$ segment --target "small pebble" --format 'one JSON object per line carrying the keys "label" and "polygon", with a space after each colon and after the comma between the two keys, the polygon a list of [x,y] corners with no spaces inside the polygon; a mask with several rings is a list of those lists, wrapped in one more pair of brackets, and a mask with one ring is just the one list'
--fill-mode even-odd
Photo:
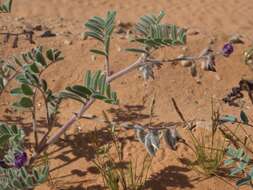
{"label": "small pebble", "polygon": [[185,53],[188,49],[188,47],[184,46],[183,45],[182,49]]}
{"label": "small pebble", "polygon": [[96,61],[96,57],[97,56],[93,55],[91,57],[92,62]]}
{"label": "small pebble", "polygon": [[216,74],[215,77],[217,81],[220,81],[221,79],[220,75]]}
{"label": "small pebble", "polygon": [[24,17],[17,17],[16,16],[15,21],[23,21],[24,19]]}
{"label": "small pebble", "polygon": [[212,45],[218,40],[214,37],[210,39],[209,42],[210,45]]}
{"label": "small pebble", "polygon": [[88,37],[85,32],[82,32],[80,36],[81,40],[87,40]]}
{"label": "small pebble", "polygon": [[249,61],[248,59],[246,64],[251,65],[253,64],[253,60],[249,59]]}
{"label": "small pebble", "polygon": [[121,52],[123,50],[121,49],[123,48],[119,47],[117,48],[118,52]]}
{"label": "small pebble", "polygon": [[70,40],[64,40],[64,44],[67,45],[72,45],[72,41]]}

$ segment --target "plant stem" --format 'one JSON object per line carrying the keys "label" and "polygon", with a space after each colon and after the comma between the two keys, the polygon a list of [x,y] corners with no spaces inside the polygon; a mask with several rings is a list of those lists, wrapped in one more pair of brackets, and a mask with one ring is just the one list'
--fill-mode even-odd
{"label": "plant stem", "polygon": [[[48,146],[54,143],[59,139],[61,135],[65,133],[65,131],[69,129],[72,125],[74,123],[83,115],[85,111],[89,109],[91,105],[95,102],[95,99],[90,99],[86,104],[82,106],[78,114],[74,114],[61,128],[58,132],[50,138],[49,139],[44,145],[38,144],[39,148],[37,152],[34,154],[30,160],[30,162],[33,162],[39,155],[42,152],[48,148]],[[117,79],[127,74],[137,68],[143,65],[148,64],[159,64],[163,62],[173,62],[183,60],[188,60],[189,58],[190,57],[181,58],[177,58],[168,60],[160,61],[156,60],[148,59],[148,55],[144,54],[142,54],[137,60],[137,61],[123,69],[112,75],[107,77],[107,78],[106,82],[109,83],[116,79]],[[196,59],[200,59],[203,57],[192,57],[191,60]],[[107,72],[109,69],[109,61],[108,64],[106,62],[107,68]],[[183,122],[187,122],[184,119]]]}
{"label": "plant stem", "polygon": [[106,77],[108,78],[110,75],[110,67],[109,56],[106,56],[105,61],[105,65]]}
{"label": "plant stem", "polygon": [[137,61],[124,69],[121,70],[107,78],[107,82],[109,83],[114,80],[121,77],[122,76],[123,76],[129,72],[139,67],[143,64],[145,63],[145,57],[141,56]]}
{"label": "plant stem", "polygon": [[33,122],[32,120],[33,130],[35,142],[35,150],[37,150],[38,146],[38,138],[37,127],[36,112],[36,103],[35,105],[36,99],[37,90],[36,88],[33,96],[33,107],[32,114],[32,118]]}
{"label": "plant stem", "polygon": [[245,143],[243,142],[242,141],[233,131],[229,129],[230,128],[225,125],[223,125],[236,139],[236,140],[242,144],[246,150],[252,154],[253,154],[253,152],[250,148],[243,144]]}
{"label": "plant stem", "polygon": [[[36,151],[32,157],[31,156],[30,163],[31,163],[38,157],[40,153],[47,149],[49,145],[53,144],[59,139],[61,135],[65,133],[65,131],[69,129],[84,113],[87,109],[89,109],[91,105],[95,102],[95,99],[91,99],[84,105],[83,105],[78,113],[73,115],[61,128],[58,132],[50,138],[48,140],[46,143],[43,143],[42,141],[39,143],[37,153]],[[137,61],[126,68],[118,72],[107,78],[107,82],[109,83],[114,80],[124,75],[138,67],[144,63],[143,57],[141,56]]]}

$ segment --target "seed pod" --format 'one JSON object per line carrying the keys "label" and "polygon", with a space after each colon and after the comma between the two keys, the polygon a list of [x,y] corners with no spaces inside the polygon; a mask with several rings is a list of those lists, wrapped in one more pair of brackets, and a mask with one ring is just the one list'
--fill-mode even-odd
{"label": "seed pod", "polygon": [[155,149],[159,149],[160,145],[160,142],[159,137],[157,132],[152,131],[151,133],[150,131],[150,135],[151,143]]}
{"label": "seed pod", "polygon": [[181,138],[176,129],[174,128],[168,128],[170,129],[166,129],[163,133],[163,136],[166,143],[172,150],[176,150],[176,146],[177,140]]}
{"label": "seed pod", "polygon": [[153,66],[151,65],[143,65],[145,66],[141,66],[139,69],[140,72],[142,73],[144,80],[148,80],[150,78],[154,79],[154,77]]}
{"label": "seed pod", "polygon": [[148,133],[145,137],[145,144],[144,144],[147,151],[151,156],[154,156],[156,152],[155,148],[154,147],[151,142],[151,133]]}
{"label": "seed pod", "polygon": [[146,133],[145,133],[144,129],[136,129],[136,134],[137,138],[139,141],[139,142],[144,144],[145,142],[145,137]]}

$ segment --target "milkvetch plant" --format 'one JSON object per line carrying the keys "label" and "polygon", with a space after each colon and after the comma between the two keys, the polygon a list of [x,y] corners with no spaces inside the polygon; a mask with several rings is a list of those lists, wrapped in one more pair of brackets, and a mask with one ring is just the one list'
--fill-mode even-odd
{"label": "milkvetch plant", "polygon": [[[0,144],[3,151],[0,163],[0,177],[2,189],[30,189],[47,179],[49,171],[49,166],[46,157],[47,149],[53,144],[77,121],[84,118],[84,113],[98,100],[103,101],[104,103],[116,105],[120,103],[117,94],[112,88],[110,84],[117,79],[127,74],[136,69],[139,69],[145,79],[155,78],[154,73],[155,66],[159,66],[166,63],[172,63],[185,60],[191,61],[193,64],[191,70],[194,77],[197,71],[196,67],[198,61],[202,61],[202,69],[209,71],[215,72],[215,57],[221,55],[228,57],[233,51],[233,44],[226,44],[223,49],[217,52],[210,48],[206,48],[197,56],[184,56],[179,58],[160,60],[154,58],[154,52],[163,47],[170,47],[181,46],[185,44],[187,40],[185,29],[171,24],[163,24],[161,22],[166,13],[162,12],[157,15],[146,15],[141,17],[139,21],[135,26],[135,31],[131,42],[139,44],[139,48],[129,48],[125,50],[128,52],[136,53],[140,56],[136,61],[125,68],[112,74],[111,70],[110,49],[111,40],[115,26],[116,11],[109,11],[105,18],[94,16],[85,23],[86,35],[99,43],[99,48],[89,50],[94,54],[104,57],[104,69],[92,72],[86,71],[82,84],[74,84],[59,92],[50,89],[47,81],[43,74],[50,66],[63,59],[62,53],[56,49],[45,49],[41,47],[35,48],[28,52],[7,60],[0,59],[0,93],[3,94],[8,85],[12,80],[16,80],[19,84],[14,88],[9,93],[17,98],[12,107],[17,110],[27,111],[31,114],[33,130],[34,142],[33,150],[30,155],[23,145],[24,132],[19,128],[2,124],[0,130],[4,131],[0,135]],[[129,126],[135,130],[140,141],[144,145],[151,156],[154,156],[160,145],[160,140],[162,137],[169,146],[174,150],[176,149],[176,144],[180,141],[184,142],[176,129],[170,126],[163,127],[159,129],[152,127],[150,122],[150,126],[146,127],[138,125]],[[52,134],[58,114],[60,114],[60,104],[67,99],[79,102],[81,106],[80,110],[77,112],[56,131]],[[47,131],[41,136],[38,135],[37,102],[39,93],[42,99],[45,110],[46,125]],[[2,12],[10,12],[11,1],[7,1],[0,10]]]}

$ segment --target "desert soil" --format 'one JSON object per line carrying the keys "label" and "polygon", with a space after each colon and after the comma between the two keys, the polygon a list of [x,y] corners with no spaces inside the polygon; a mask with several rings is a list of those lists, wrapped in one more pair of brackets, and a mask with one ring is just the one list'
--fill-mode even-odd
{"label": "desert soil", "polygon": [[[7,58],[12,55],[29,50],[39,45],[61,49],[65,58],[50,68],[44,75],[49,82],[51,88],[57,91],[64,89],[67,85],[81,83],[85,72],[103,67],[103,61],[99,56],[94,62],[88,49],[99,46],[96,42],[90,39],[84,40],[79,37],[84,30],[84,22],[94,15],[104,16],[108,10],[116,10],[118,23],[129,23],[133,25],[140,16],[149,13],[158,14],[161,10],[165,10],[166,16],[163,22],[176,24],[187,28],[191,31],[188,37],[187,50],[189,54],[197,54],[213,40],[215,49],[220,49],[225,42],[233,35],[240,34],[245,43],[236,45],[234,54],[229,58],[217,58],[217,73],[208,72],[202,73],[200,85],[191,76],[188,69],[183,67],[179,64],[175,65],[164,65],[160,70],[156,70],[155,75],[156,80],[144,82],[137,71],[113,82],[112,86],[118,93],[120,100],[120,106],[112,106],[97,102],[87,113],[101,116],[102,109],[108,112],[111,118],[119,122],[148,123],[147,115],[149,111],[149,103],[154,92],[157,94],[154,123],[180,121],[170,102],[173,96],[187,119],[208,119],[210,115],[211,96],[218,102],[226,95],[230,88],[236,85],[241,78],[252,78],[252,71],[242,62],[243,52],[253,43],[253,5],[252,0],[152,0],[65,0],[14,0],[12,14],[0,15],[0,32],[7,31],[21,31],[25,27],[40,25],[44,28],[48,28],[58,35],[54,37],[41,39],[39,31],[35,31],[35,44],[31,44],[27,41],[20,40],[17,48],[13,49],[10,44],[0,44],[0,52],[1,58]],[[46,183],[36,188],[36,190],[87,190],[97,190],[102,189],[102,180],[91,161],[94,157],[89,134],[97,128],[105,144],[107,139],[103,131],[104,124],[85,120],[76,123],[67,133],[67,138],[60,141],[49,149],[49,153],[51,173],[51,183]],[[187,157],[190,153],[181,144],[177,151],[172,151],[163,145],[154,159],[147,185],[147,189],[156,190],[182,189],[211,190],[233,189],[230,185],[216,177],[207,178],[186,167],[178,158]],[[131,47],[131,43],[125,37],[115,33],[112,44],[111,52],[112,68],[113,72],[120,70],[133,62],[137,59],[137,55],[127,53],[122,50],[126,47]],[[6,92],[1,98],[0,119],[4,121],[20,122],[29,134],[30,123],[30,115],[22,113],[9,114],[6,109],[14,99]],[[136,157],[140,160],[145,156],[145,148],[133,139],[134,135],[133,131],[127,131],[122,139],[125,143],[124,152],[127,158]],[[61,108],[62,112],[59,119],[59,126],[65,122],[75,112],[80,108],[79,104],[68,101]],[[179,48],[166,48],[157,53],[157,58],[166,58],[177,57],[183,50]],[[223,113],[239,115],[240,109],[221,104],[220,107]],[[252,110],[249,99],[245,96],[245,111],[250,114]],[[143,106],[143,99],[147,100]],[[232,179],[229,183],[234,183]]]}

